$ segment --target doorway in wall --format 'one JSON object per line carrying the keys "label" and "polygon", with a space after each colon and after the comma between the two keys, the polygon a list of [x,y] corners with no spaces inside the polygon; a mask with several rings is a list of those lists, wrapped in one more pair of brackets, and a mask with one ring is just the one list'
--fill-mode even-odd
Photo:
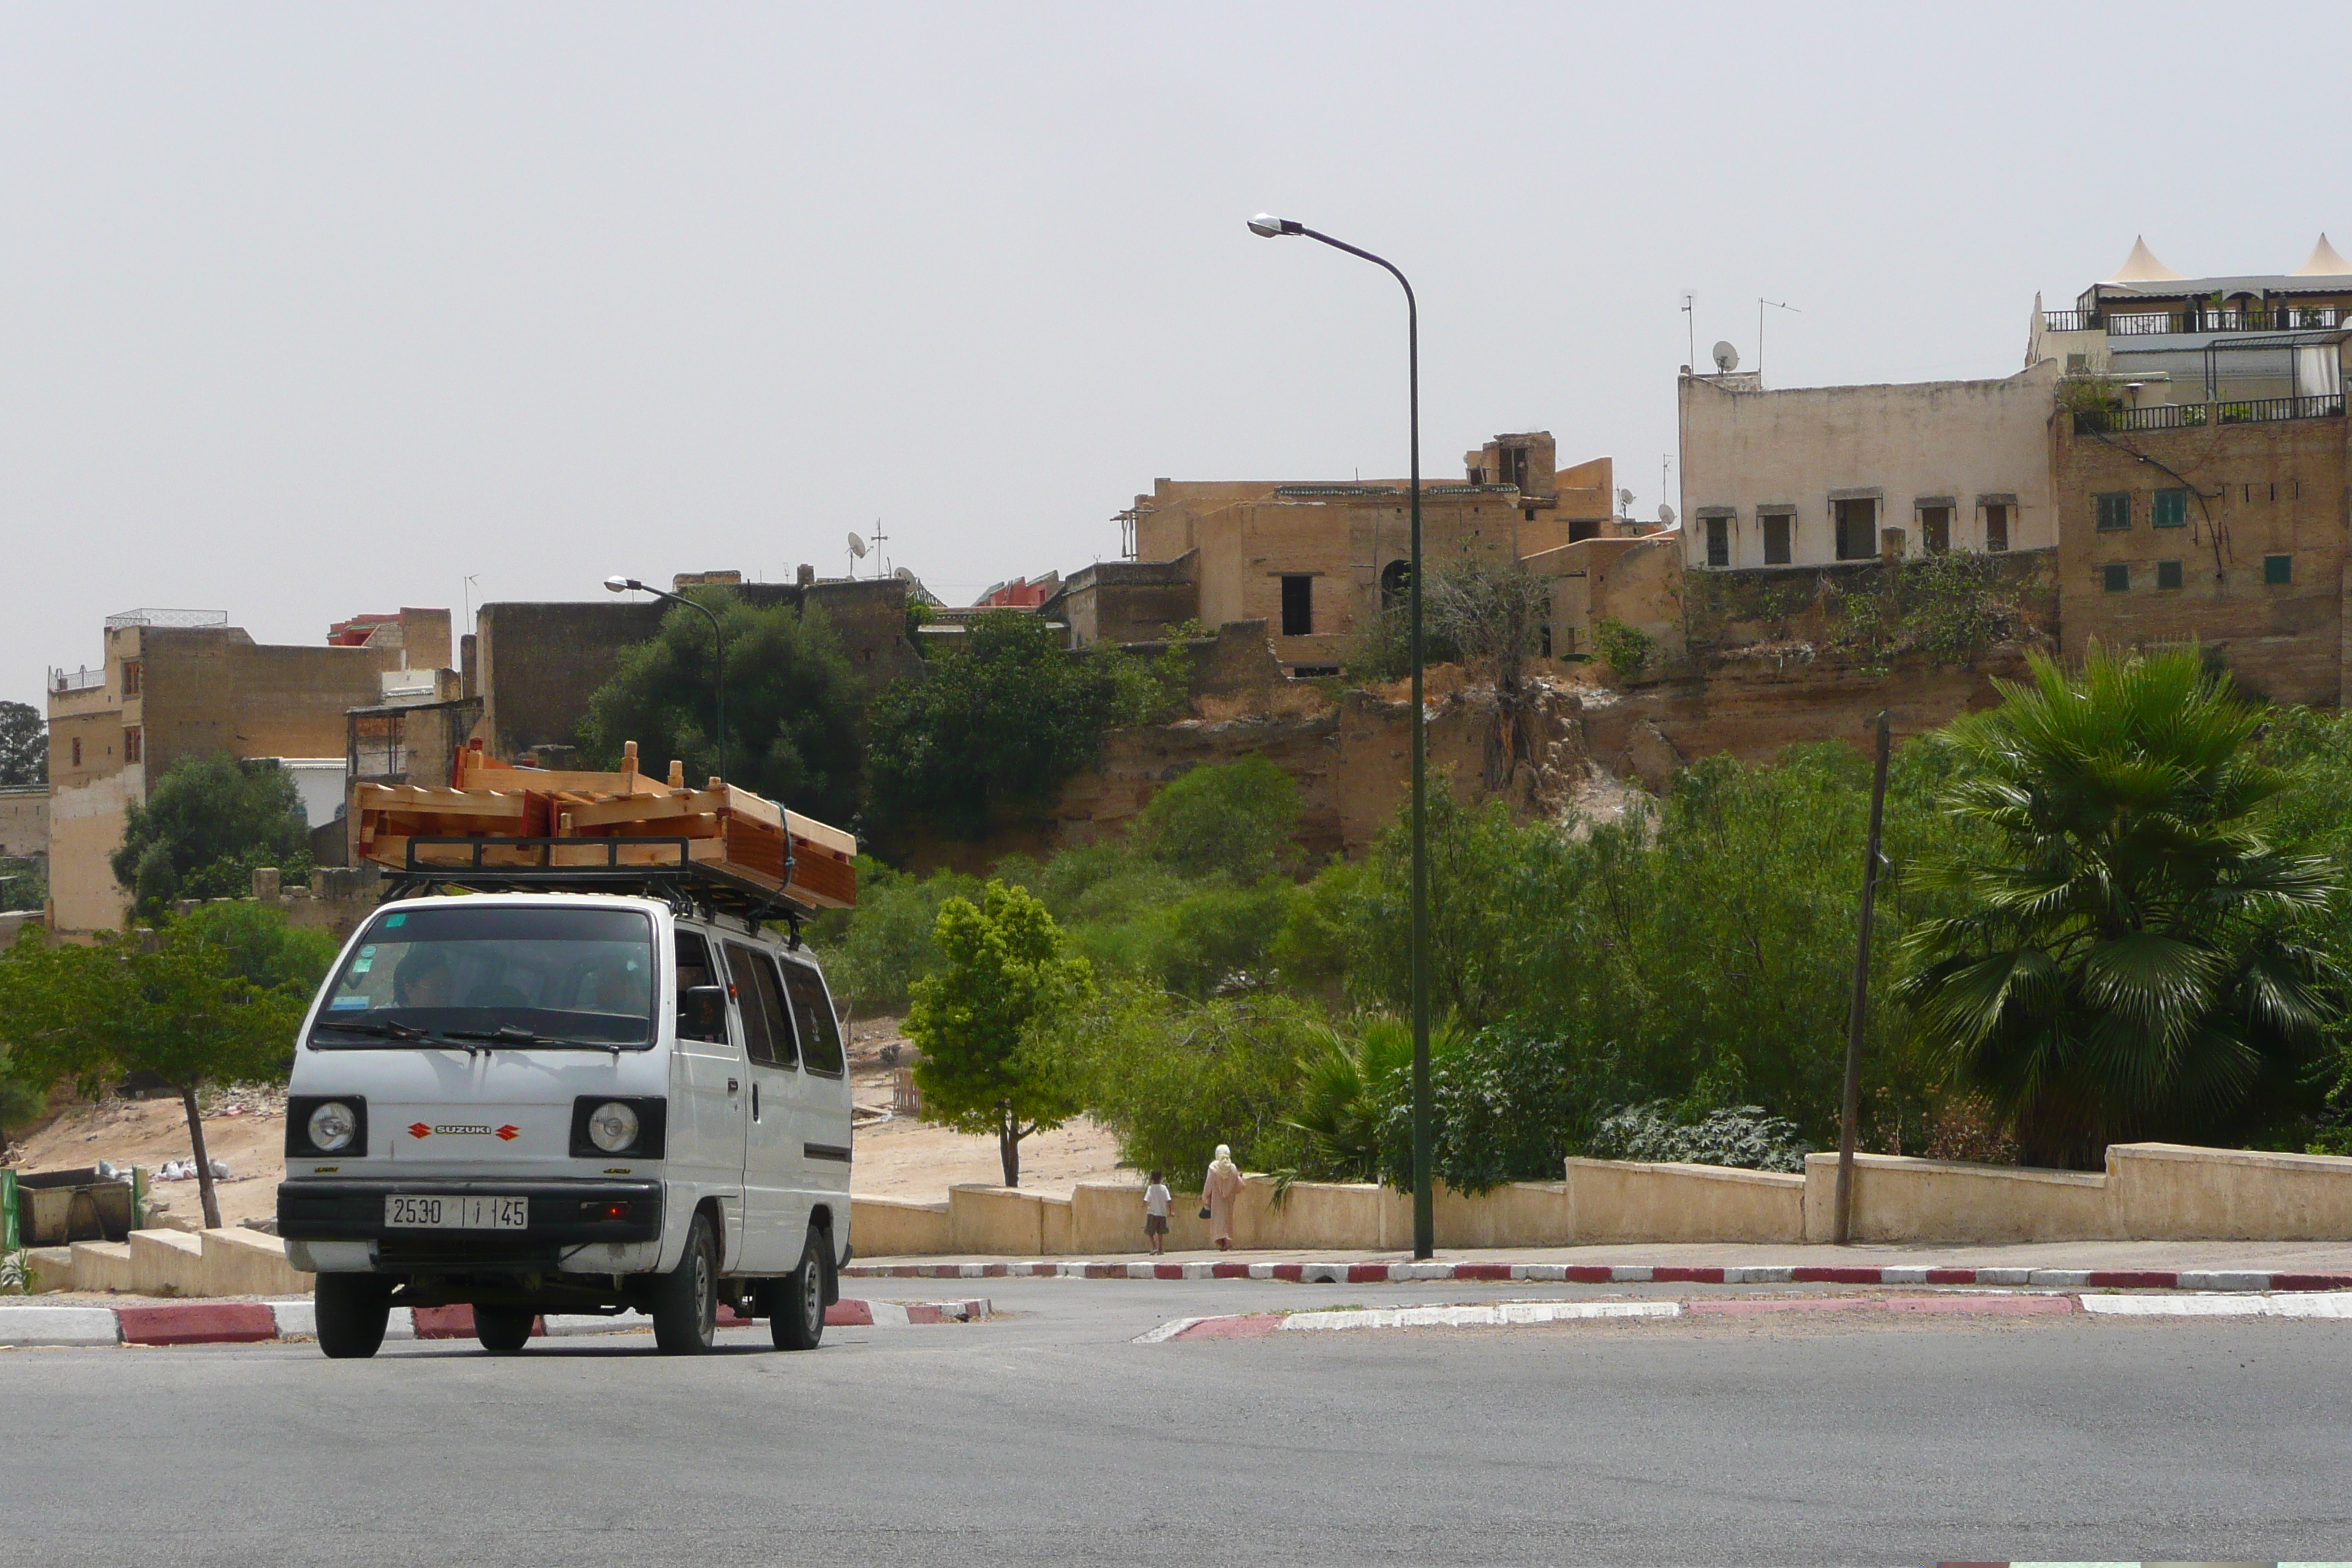
{"label": "doorway in wall", "polygon": [[1880,553],[1877,531],[1878,503],[1875,499],[1840,500],[1832,503],[1836,556],[1840,561],[1874,559]]}

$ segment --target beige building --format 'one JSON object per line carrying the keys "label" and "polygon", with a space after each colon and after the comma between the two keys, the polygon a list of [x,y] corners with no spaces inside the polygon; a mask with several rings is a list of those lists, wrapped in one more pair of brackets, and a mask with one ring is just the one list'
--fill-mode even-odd
{"label": "beige building", "polygon": [[[1397,480],[1329,482],[1160,480],[1123,518],[1133,525],[1136,562],[1099,565],[1073,574],[1043,609],[1070,623],[1075,640],[1147,640],[1165,626],[1193,618],[1212,626],[1240,621],[1264,621],[1278,659],[1297,672],[1337,669],[1363,621],[1403,595],[1409,580],[1410,520],[1408,485]],[[1605,458],[1559,470],[1549,431],[1502,435],[1465,457],[1462,482],[1423,482],[1423,556],[1432,570],[1464,558],[1519,560],[1614,531],[1612,465]]]}
{"label": "beige building", "polygon": [[382,702],[386,674],[450,664],[450,616],[444,609],[405,609],[371,629],[362,646],[260,646],[220,612],[140,610],[107,617],[102,662],[76,671],[52,669],[48,679],[50,924],[56,931],[86,931],[116,928],[128,904],[108,862],[121,838],[129,805],[145,801],[148,784],[181,758],[211,752],[244,759],[272,758],[288,762],[314,829],[331,820],[342,800],[349,709]]}
{"label": "beige building", "polygon": [[1758,372],[1682,375],[1677,390],[1686,563],[1694,568],[1795,567],[1958,549],[1993,552],[2044,548],[2056,542],[2049,473],[2047,425],[2062,366],[2047,358],[2003,379],[1765,390]]}

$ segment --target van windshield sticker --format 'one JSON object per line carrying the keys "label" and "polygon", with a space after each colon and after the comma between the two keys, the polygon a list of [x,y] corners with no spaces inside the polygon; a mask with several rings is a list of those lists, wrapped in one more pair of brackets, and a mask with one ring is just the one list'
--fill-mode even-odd
{"label": "van windshield sticker", "polygon": [[363,956],[354,962],[351,972],[355,975],[368,973],[372,968],[373,961],[372,957]]}
{"label": "van windshield sticker", "polygon": [[387,929],[395,929],[404,924],[407,918],[406,913],[395,913],[386,917],[385,925]]}
{"label": "van windshield sticker", "polygon": [[365,944],[360,950],[361,958],[372,959],[375,955],[376,950],[374,944]]}
{"label": "van windshield sticker", "polygon": [[362,994],[354,996],[338,996],[332,999],[330,1005],[331,1010],[366,1009],[370,1000]]}

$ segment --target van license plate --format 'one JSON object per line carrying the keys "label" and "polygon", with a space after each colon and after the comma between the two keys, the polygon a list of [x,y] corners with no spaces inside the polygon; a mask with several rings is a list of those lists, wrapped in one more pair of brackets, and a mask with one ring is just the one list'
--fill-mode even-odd
{"label": "van license plate", "polygon": [[384,1223],[387,1228],[488,1229],[518,1230],[528,1228],[528,1198],[518,1196],[437,1196],[386,1195]]}

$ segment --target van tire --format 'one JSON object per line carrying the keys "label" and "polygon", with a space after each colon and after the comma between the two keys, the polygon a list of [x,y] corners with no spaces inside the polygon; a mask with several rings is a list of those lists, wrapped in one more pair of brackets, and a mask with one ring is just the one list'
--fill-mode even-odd
{"label": "van tire", "polygon": [[817,1348],[824,1327],[824,1274],[821,1233],[813,1227],[809,1232],[800,1264],[792,1274],[775,1282],[771,1312],[772,1337],[778,1351],[803,1351]]}
{"label": "van tire", "polygon": [[390,1289],[373,1275],[354,1273],[324,1273],[318,1275],[314,1289],[315,1331],[321,1351],[331,1359],[366,1359],[376,1353],[386,1333],[390,1309]]}
{"label": "van tire", "polygon": [[484,1306],[477,1304],[473,1309],[476,1336],[485,1351],[496,1354],[514,1353],[525,1348],[536,1324],[536,1314],[529,1308]]}
{"label": "van tire", "polygon": [[714,1348],[718,1289],[716,1249],[708,1215],[698,1211],[691,1220],[686,1247],[676,1268],[657,1279],[650,1307],[657,1346],[662,1352],[672,1354],[705,1353]]}

